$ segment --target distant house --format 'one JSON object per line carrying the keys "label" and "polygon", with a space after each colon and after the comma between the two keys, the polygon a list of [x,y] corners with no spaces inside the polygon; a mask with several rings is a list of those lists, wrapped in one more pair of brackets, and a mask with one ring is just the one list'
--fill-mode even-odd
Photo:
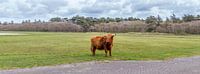
{"label": "distant house", "polygon": [[200,21],[200,18],[195,18],[191,21]]}

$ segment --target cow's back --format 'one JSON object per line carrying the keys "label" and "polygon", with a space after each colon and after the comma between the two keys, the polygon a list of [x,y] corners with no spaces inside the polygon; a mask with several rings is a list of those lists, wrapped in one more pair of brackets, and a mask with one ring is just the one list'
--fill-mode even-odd
{"label": "cow's back", "polygon": [[100,36],[94,36],[96,37],[92,37],[91,40],[91,45],[96,48],[99,49],[103,49],[103,45],[102,38],[104,37]]}

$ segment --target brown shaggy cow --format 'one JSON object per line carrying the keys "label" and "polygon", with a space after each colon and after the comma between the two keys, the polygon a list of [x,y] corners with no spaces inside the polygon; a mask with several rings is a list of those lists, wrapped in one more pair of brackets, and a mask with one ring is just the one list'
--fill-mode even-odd
{"label": "brown shaggy cow", "polygon": [[104,36],[96,36],[91,38],[91,51],[93,56],[95,56],[95,53],[96,49],[103,50],[105,50],[105,56],[107,56],[107,52],[109,51],[109,56],[112,56],[111,51],[113,44],[113,37],[117,34],[108,34]]}

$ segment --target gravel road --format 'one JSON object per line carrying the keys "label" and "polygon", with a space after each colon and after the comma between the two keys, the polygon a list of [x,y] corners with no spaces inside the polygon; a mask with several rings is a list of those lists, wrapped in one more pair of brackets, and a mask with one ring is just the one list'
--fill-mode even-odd
{"label": "gravel road", "polygon": [[2,70],[1,69],[0,74],[200,74],[200,56],[196,56],[196,57],[183,58],[179,58],[170,60],[160,61],[97,61],[90,62],[71,64],[62,65],[52,66],[38,67],[23,69],[6,70]]}

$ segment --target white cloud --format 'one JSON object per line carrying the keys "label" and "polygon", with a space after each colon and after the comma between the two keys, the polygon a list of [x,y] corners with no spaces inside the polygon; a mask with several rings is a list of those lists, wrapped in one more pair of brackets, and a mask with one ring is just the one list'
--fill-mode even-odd
{"label": "white cloud", "polygon": [[0,0],[0,21],[8,21],[15,20],[20,19],[18,20],[27,19],[44,19],[48,20],[49,18],[58,16],[63,17],[70,17],[76,15],[80,15],[98,17],[108,17],[106,16],[113,17],[126,17],[130,16],[144,18],[151,15],[159,15],[164,18],[167,16],[169,16],[173,13],[174,13],[178,16],[182,16],[184,14],[200,14],[200,8],[198,8],[200,5],[200,1],[198,0]]}

